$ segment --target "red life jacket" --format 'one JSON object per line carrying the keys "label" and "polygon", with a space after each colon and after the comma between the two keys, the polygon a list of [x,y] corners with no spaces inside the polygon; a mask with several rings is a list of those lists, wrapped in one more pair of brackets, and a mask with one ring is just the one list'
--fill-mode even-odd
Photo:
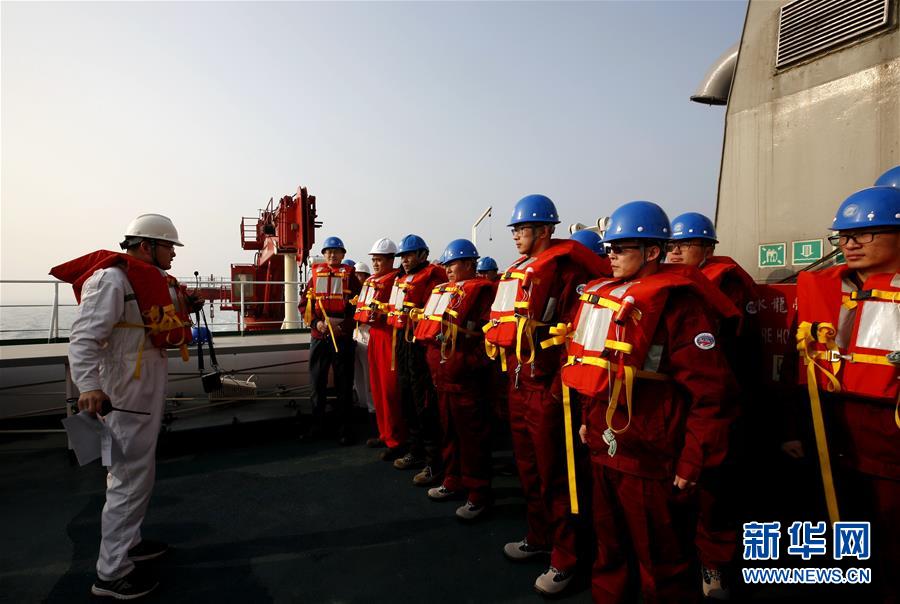
{"label": "red life jacket", "polygon": [[801,272],[798,276],[798,322],[797,345],[802,363],[808,370],[797,372],[800,384],[806,384],[809,376],[816,375],[817,386],[831,392],[840,392],[893,402],[900,399],[900,274],[883,273],[871,276],[858,291],[846,279],[850,270],[845,264],[814,272]]}
{"label": "red life jacket", "polygon": [[484,279],[475,277],[454,283],[445,283],[433,289],[424,309],[422,317],[416,325],[415,334],[416,340],[426,342],[440,341],[442,358],[446,359],[455,352],[457,339],[460,332],[466,335],[481,337],[480,325],[468,325],[470,320],[469,316],[484,288],[492,289],[494,284]]}
{"label": "red life jacket", "polygon": [[[656,372],[662,351],[651,352],[651,343],[669,296],[675,288],[686,288],[693,291],[707,303],[712,311],[724,318],[738,317],[739,312],[725,296],[693,267],[677,264],[661,264],[659,272],[633,281],[599,280],[588,283],[580,297],[581,302],[572,326],[559,325],[550,332],[557,336],[566,338],[568,359],[561,371],[562,384],[590,397],[607,391],[612,381],[609,419],[615,410],[621,390],[624,384],[630,420],[633,382],[635,378],[664,380],[668,378]],[[710,346],[715,342],[713,334],[708,334]],[[607,426],[615,432],[623,432],[628,425],[619,430]],[[700,340],[697,345],[701,347],[706,343]]]}
{"label": "red life jacket", "polygon": [[183,360],[187,361],[189,355],[187,346],[192,340],[186,290],[175,278],[161,273],[159,268],[127,254],[103,250],[99,250],[52,268],[49,274],[63,281],[72,284],[76,300],[80,303],[82,288],[87,279],[100,269],[118,267],[123,269],[134,292],[143,320],[143,325],[116,324],[116,327],[144,328],[153,346],[160,348],[180,348]]}
{"label": "red life jacket", "polygon": [[404,275],[398,275],[393,285],[387,307],[388,313],[387,324],[397,329],[403,329],[411,324],[410,311],[414,309],[422,309],[430,293],[428,286],[434,280],[446,281],[446,272],[440,265],[428,264],[415,273]]}
{"label": "red life jacket", "polygon": [[361,323],[375,323],[380,316],[387,311],[387,304],[394,281],[399,273],[399,270],[392,270],[381,276],[375,275],[371,276],[364,282],[358,298],[354,319]]}
{"label": "red life jacket", "polygon": [[311,287],[306,293],[307,302],[303,320],[310,326],[314,318],[323,314],[330,316],[342,316],[348,303],[350,295],[350,278],[355,273],[355,268],[342,264],[337,267],[332,267],[326,263],[313,264],[311,271]]}
{"label": "red life jacket", "polygon": [[[490,322],[484,326],[485,345],[490,357],[495,358],[498,346],[501,350],[515,346],[519,363],[531,363],[535,358],[534,331],[536,327],[547,324],[554,317],[556,300],[551,298],[550,294],[562,262],[567,260],[583,266],[593,276],[597,277],[611,274],[609,260],[596,254],[576,241],[553,239],[549,248],[535,257],[522,256],[502,275],[498,283],[496,295],[491,307]],[[521,359],[522,339],[527,339],[530,352],[529,359]]]}
{"label": "red life jacket", "polygon": [[[731,258],[726,256],[713,256],[709,258],[699,267],[701,272],[716,286],[720,286],[726,275],[732,275],[738,279],[748,292],[753,292],[756,288],[756,284],[752,277],[735,261]],[[747,309],[738,309],[743,312]]]}

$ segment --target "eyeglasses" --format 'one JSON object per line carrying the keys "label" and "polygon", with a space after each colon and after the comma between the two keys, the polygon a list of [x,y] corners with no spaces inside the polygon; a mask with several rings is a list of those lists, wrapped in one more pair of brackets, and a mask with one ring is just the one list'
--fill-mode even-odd
{"label": "eyeglasses", "polygon": [[694,247],[702,247],[705,245],[704,242],[698,241],[679,241],[677,242],[671,242],[667,243],[665,247],[667,252],[673,252],[682,248],[686,249]]}
{"label": "eyeglasses", "polygon": [[606,243],[605,246],[608,252],[613,254],[620,255],[627,251],[632,250],[637,250],[641,249],[642,245],[622,245],[614,243]]}
{"label": "eyeglasses", "polygon": [[532,224],[520,224],[513,226],[510,230],[513,235],[521,234],[525,229],[529,229],[533,230],[544,225]]}
{"label": "eyeglasses", "polygon": [[872,242],[878,234],[884,234],[889,231],[867,231],[865,232],[860,232],[834,235],[827,237],[828,241],[834,246],[846,246],[851,240],[860,245],[864,245]]}

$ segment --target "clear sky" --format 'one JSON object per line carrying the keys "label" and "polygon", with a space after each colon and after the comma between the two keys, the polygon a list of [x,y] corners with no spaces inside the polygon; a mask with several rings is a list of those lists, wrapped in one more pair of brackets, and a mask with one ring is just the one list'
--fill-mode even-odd
{"label": "clear sky", "polygon": [[[717,56],[740,38],[746,2],[567,2],[167,3],[2,3],[2,175],[0,273],[4,279],[43,278],[51,266],[98,248],[114,249],[126,225],[137,214],[156,211],[173,217],[184,243],[171,272],[227,275],[231,262],[251,262],[252,253],[240,250],[239,218],[254,215],[270,198],[292,193],[302,184],[317,196],[322,227],[316,236],[340,235],[354,258],[362,260],[375,238],[416,233],[425,238],[436,257],[450,239],[469,236],[471,224],[489,204],[495,215],[479,231],[479,249],[507,264],[515,255],[505,223],[517,198],[542,192],[555,200],[564,224],[593,221],[633,198],[654,200],[671,213],[714,210],[725,110],[692,103],[687,99]],[[4,301],[18,296],[19,289],[3,288]]]}

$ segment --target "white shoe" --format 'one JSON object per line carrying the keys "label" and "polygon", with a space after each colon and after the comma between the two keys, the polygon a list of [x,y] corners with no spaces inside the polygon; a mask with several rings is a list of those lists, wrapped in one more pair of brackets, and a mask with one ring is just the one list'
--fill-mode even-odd
{"label": "white shoe", "polygon": [[505,545],[503,550],[505,555],[511,560],[516,561],[521,561],[529,559],[535,556],[544,555],[551,553],[547,549],[529,544],[526,538],[519,542],[512,542]]}
{"label": "white shoe", "polygon": [[441,486],[429,488],[426,494],[428,498],[434,501],[442,501],[454,498],[458,495],[458,491],[453,491],[447,488],[443,485],[439,485]]}
{"label": "white shoe", "polygon": [[702,585],[704,597],[716,600],[730,600],[730,590],[723,585],[721,571],[715,569],[711,569],[704,566],[701,570],[703,580]]}
{"label": "white shoe", "polygon": [[460,520],[467,521],[474,521],[487,510],[487,506],[483,505],[479,505],[467,500],[465,504],[456,509],[456,515]]}
{"label": "white shoe", "polygon": [[551,566],[548,570],[537,578],[534,585],[535,589],[543,595],[557,595],[565,589],[574,577],[574,571],[563,572]]}

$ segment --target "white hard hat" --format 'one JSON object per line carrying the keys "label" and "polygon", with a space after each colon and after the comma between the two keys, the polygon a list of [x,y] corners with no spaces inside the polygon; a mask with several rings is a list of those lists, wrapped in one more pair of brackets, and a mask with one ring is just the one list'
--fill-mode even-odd
{"label": "white hard hat", "polygon": [[362,273],[371,274],[372,272],[370,268],[366,263],[362,262],[357,262],[355,266],[355,271],[358,273]]}
{"label": "white hard hat", "polygon": [[387,255],[396,255],[397,251],[397,246],[390,238],[380,238],[373,245],[370,254]]}
{"label": "white hard hat", "polygon": [[166,241],[170,242],[177,246],[183,246],[178,237],[178,233],[173,223],[168,217],[157,214],[142,214],[130,222],[125,233],[126,238],[136,237]]}

